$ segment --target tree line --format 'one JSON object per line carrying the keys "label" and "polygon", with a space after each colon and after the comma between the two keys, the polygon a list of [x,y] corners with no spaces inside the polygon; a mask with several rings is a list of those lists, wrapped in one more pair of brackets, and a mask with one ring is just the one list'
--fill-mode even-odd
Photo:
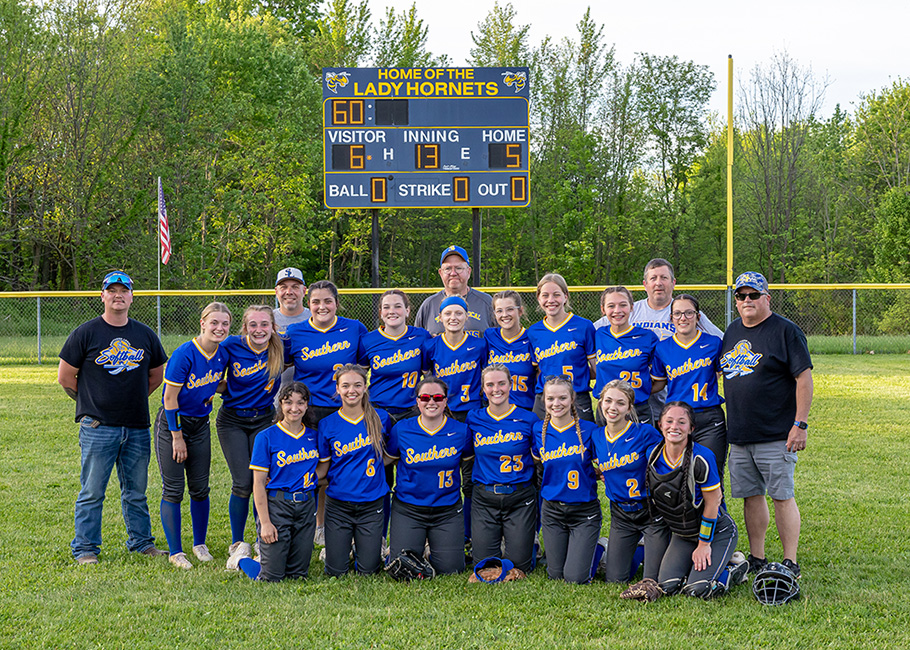
{"label": "tree line", "polygon": [[[154,287],[156,271],[156,177],[163,179],[175,255],[162,270],[162,288],[259,288],[270,284],[275,268],[298,265],[309,282],[326,277],[345,287],[370,286],[371,217],[367,211],[327,210],[322,203],[321,68],[330,66],[433,67],[453,66],[448,56],[427,51],[428,28],[415,9],[372,16],[365,0],[107,0],[0,0],[0,173],[3,181],[0,232],[0,285],[4,290],[93,288],[106,270],[125,267],[142,287]],[[619,61],[605,27],[584,12],[573,37],[532,43],[513,5],[496,3],[471,33],[470,65],[531,67],[531,205],[526,208],[482,210],[482,283],[492,285],[533,285],[542,274],[557,269],[573,284],[639,283],[644,262],[657,255],[671,260],[685,283],[725,283],[727,121],[707,110],[717,81],[705,64],[641,52],[630,61]],[[828,117],[820,113],[827,83],[783,51],[745,75],[736,92],[735,159],[733,168],[736,270],[758,269],[773,282],[907,281],[910,271],[910,85],[902,80],[860,96],[851,115],[838,106]],[[453,243],[470,246],[471,210],[382,210],[379,282],[384,286],[434,286],[439,250]]]}

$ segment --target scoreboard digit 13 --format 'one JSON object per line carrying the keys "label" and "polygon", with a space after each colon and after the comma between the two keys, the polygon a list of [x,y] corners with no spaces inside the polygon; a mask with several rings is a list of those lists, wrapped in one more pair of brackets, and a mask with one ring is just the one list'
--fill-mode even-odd
{"label": "scoreboard digit 13", "polygon": [[521,207],[529,205],[529,116],[528,67],[509,68],[323,68],[324,201],[328,208]]}

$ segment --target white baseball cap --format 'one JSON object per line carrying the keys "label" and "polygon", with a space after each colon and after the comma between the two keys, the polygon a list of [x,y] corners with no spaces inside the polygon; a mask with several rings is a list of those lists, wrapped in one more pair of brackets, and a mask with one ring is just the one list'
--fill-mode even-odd
{"label": "white baseball cap", "polygon": [[296,280],[305,285],[306,283],[301,271],[297,268],[289,267],[281,270],[277,275],[275,286],[277,286],[282,282],[286,280]]}

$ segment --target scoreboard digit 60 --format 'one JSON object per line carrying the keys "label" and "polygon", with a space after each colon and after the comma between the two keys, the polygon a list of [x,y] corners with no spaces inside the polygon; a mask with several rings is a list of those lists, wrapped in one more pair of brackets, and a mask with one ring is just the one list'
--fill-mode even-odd
{"label": "scoreboard digit 60", "polygon": [[323,68],[324,201],[328,208],[523,207],[529,204],[529,116],[528,68]]}

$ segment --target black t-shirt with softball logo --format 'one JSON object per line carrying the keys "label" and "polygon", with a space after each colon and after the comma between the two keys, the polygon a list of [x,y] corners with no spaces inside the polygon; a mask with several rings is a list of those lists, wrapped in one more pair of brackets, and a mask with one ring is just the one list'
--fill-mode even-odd
{"label": "black t-shirt with softball logo", "polygon": [[77,381],[76,422],[85,416],[98,420],[102,425],[135,428],[148,428],[150,424],[148,402],[149,370],[164,365],[168,358],[157,335],[147,326],[130,318],[125,326],[111,326],[100,316],[79,326],[70,334],[59,355],[62,360],[78,369]]}
{"label": "black t-shirt with softball logo", "polygon": [[730,444],[749,444],[787,439],[796,415],[796,376],[812,366],[805,335],[794,322],[773,313],[755,327],[745,327],[740,319],[734,320],[724,334],[720,362],[724,378],[724,395],[727,407],[727,437]]}

